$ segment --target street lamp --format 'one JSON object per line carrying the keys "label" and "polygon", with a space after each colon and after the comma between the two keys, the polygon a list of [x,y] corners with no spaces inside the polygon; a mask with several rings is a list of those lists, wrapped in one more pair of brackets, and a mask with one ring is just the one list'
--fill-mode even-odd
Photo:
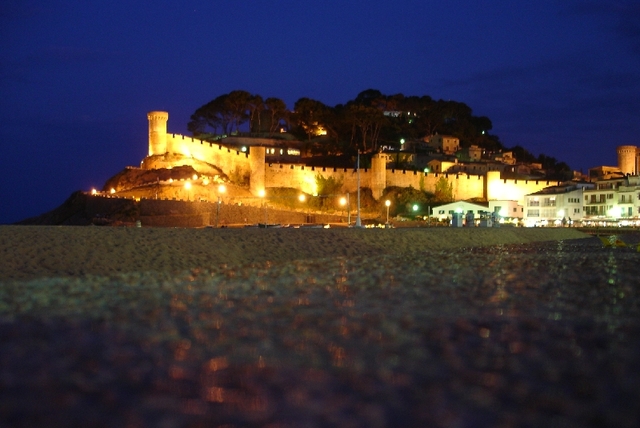
{"label": "street lamp", "polygon": [[350,226],[351,212],[350,207],[350,203],[349,192],[348,194],[347,192],[346,197],[341,197],[339,202],[341,206],[346,207],[347,213],[347,222],[348,226]]}
{"label": "street lamp", "polygon": [[217,206],[216,215],[216,220],[215,227],[218,228],[219,224],[220,211],[221,201],[221,194],[225,192],[226,192],[226,186],[222,184],[218,186]]}
{"label": "street lamp", "polygon": [[389,210],[391,202],[390,200],[386,200],[385,202],[386,210],[386,225],[388,228],[389,222]]}
{"label": "street lamp", "polygon": [[345,211],[346,199],[345,197],[340,197],[340,200],[339,198],[338,202],[341,208],[341,211]]}
{"label": "street lamp", "polygon": [[189,191],[190,190],[192,186],[190,181],[187,181],[184,185],[184,187],[187,192],[187,198],[188,202],[190,200]]}

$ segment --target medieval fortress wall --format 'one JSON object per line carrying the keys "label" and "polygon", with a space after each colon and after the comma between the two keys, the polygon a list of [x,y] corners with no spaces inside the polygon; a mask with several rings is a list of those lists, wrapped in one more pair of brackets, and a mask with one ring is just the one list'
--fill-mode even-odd
{"label": "medieval fortress wall", "polygon": [[[371,162],[371,168],[361,168],[359,175],[355,169],[320,167],[311,167],[299,164],[268,164],[265,160],[265,146],[252,145],[249,150],[249,154],[217,144],[192,138],[177,134],[167,134],[168,113],[159,111],[148,112],[149,128],[149,157],[143,160],[142,167],[146,169],[163,168],[188,164],[190,159],[202,161],[215,165],[228,175],[249,176],[251,194],[258,196],[260,192],[271,187],[285,187],[296,188],[306,193],[313,194],[317,192],[316,177],[319,175],[326,179],[332,178],[343,183],[342,192],[355,192],[358,187],[358,174],[361,188],[371,188],[374,198],[380,198],[385,188],[390,186],[409,187],[433,192],[438,182],[444,178],[451,186],[455,200],[464,200],[475,198],[490,200],[512,200],[523,204],[525,195],[561,183],[556,182],[529,180],[501,180],[499,172],[488,172],[483,175],[451,174],[441,173],[437,174],[403,170],[391,170],[386,168],[386,158],[380,154],[374,155]],[[170,155],[180,155],[178,164]]]}

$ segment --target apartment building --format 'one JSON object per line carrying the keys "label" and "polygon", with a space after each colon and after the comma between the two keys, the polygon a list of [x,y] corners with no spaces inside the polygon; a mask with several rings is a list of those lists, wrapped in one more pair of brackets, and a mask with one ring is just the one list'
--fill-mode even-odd
{"label": "apartment building", "polygon": [[573,183],[564,185],[548,187],[540,191],[525,196],[525,203],[523,221],[525,226],[531,227],[536,226],[553,226],[566,225],[583,219],[584,215],[583,205],[585,200],[584,194],[587,190],[586,189],[595,186],[591,183]]}
{"label": "apartment building", "polygon": [[640,218],[640,176],[627,176],[619,178],[614,178],[598,180],[595,183],[595,187],[584,192],[584,213],[586,218],[591,219],[623,219]]}

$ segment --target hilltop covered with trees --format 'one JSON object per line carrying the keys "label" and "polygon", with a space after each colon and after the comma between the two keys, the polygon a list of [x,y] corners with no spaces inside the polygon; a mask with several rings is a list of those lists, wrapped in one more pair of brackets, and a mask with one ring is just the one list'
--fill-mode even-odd
{"label": "hilltop covered with trees", "polygon": [[307,143],[308,151],[316,155],[351,158],[355,152],[368,153],[378,152],[381,148],[399,149],[402,141],[420,140],[433,134],[450,135],[459,139],[462,148],[475,145],[492,152],[512,151],[519,162],[540,162],[552,177],[572,172],[568,165],[544,154],[537,157],[522,147],[506,148],[501,142],[498,136],[491,133],[492,123],[488,117],[473,115],[472,109],[464,103],[455,101],[435,100],[428,95],[416,96],[406,96],[402,94],[386,95],[375,89],[368,89],[358,94],[355,99],[333,106],[327,105],[320,101],[304,97],[297,100],[290,111],[280,98],[265,98],[240,90],[221,95],[200,107],[194,112],[187,128],[197,139],[214,140],[224,136],[240,134],[284,139],[287,134]]}

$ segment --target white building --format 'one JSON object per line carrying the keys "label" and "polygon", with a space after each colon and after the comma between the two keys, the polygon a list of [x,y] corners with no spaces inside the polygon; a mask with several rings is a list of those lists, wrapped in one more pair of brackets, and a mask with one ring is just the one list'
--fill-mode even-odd
{"label": "white building", "polygon": [[432,216],[441,221],[447,220],[451,220],[454,213],[460,213],[465,215],[471,211],[474,215],[474,220],[479,220],[482,214],[492,213],[496,212],[501,220],[501,222],[516,222],[522,218],[523,208],[517,201],[505,201],[494,200],[487,202],[478,202],[474,203],[465,201],[458,201],[438,206],[433,208]]}
{"label": "white building", "polygon": [[519,201],[505,200],[490,200],[489,203],[489,211],[494,212],[498,212],[501,218],[508,220],[522,220],[524,215],[524,207],[517,202]]}
{"label": "white building", "polygon": [[524,218],[523,216],[524,225],[528,227],[539,226],[559,226],[582,220],[584,216],[583,204],[585,203],[585,196],[586,188],[594,186],[590,183],[574,183],[565,185],[548,187],[532,194],[525,195]]}
{"label": "white building", "polygon": [[624,176],[626,177],[597,180],[593,189],[585,190],[584,201],[585,219],[592,221],[597,221],[640,220],[640,176]]}

